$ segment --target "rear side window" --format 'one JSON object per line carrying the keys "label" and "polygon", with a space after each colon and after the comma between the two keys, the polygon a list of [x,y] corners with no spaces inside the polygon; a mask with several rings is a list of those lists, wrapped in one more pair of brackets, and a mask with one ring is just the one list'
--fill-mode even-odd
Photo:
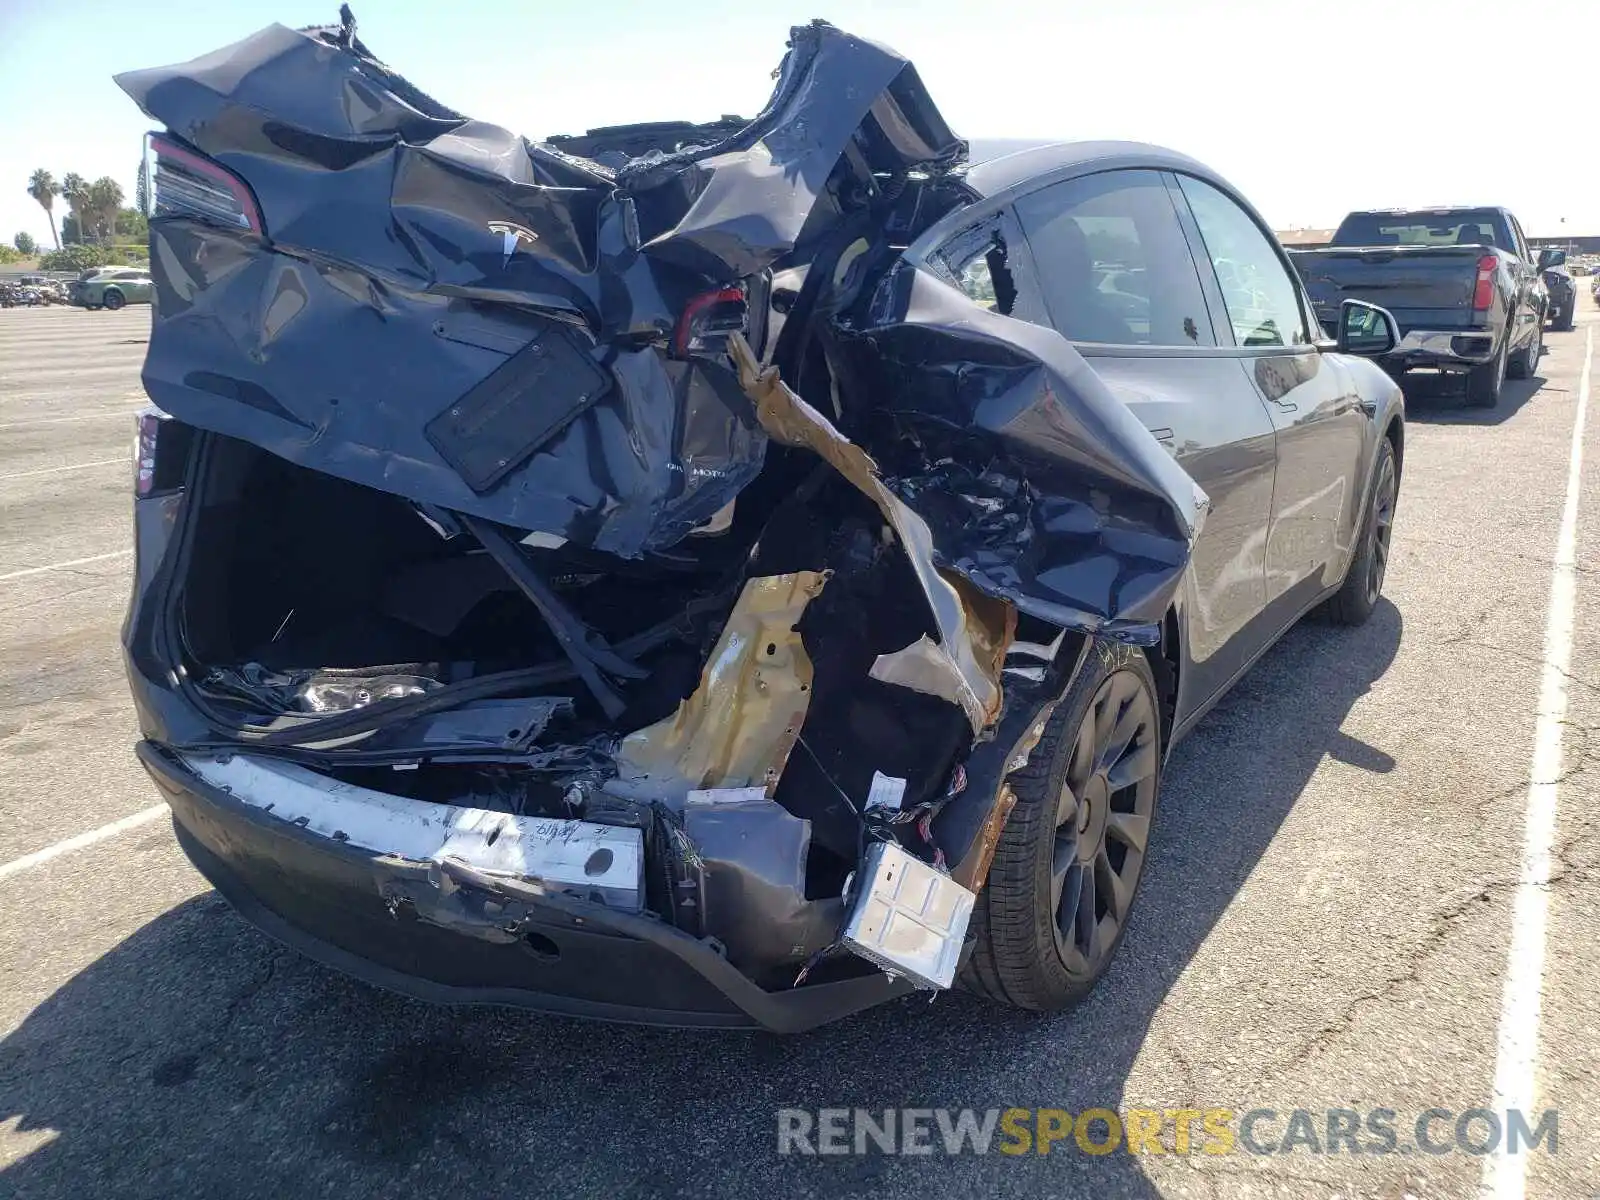
{"label": "rear side window", "polygon": [[1108,172],[1065,181],[1021,197],[1014,206],[1030,247],[1054,326],[1071,340],[1106,344],[1190,347],[1216,345],[1199,278],[1170,195],[1158,171],[1132,170]]}
{"label": "rear side window", "polygon": [[1241,347],[1302,346],[1310,342],[1298,288],[1281,260],[1275,246],[1247,212],[1225,193],[1195,178],[1180,175],[1180,184],[1199,229],[1221,289],[1236,343]]}

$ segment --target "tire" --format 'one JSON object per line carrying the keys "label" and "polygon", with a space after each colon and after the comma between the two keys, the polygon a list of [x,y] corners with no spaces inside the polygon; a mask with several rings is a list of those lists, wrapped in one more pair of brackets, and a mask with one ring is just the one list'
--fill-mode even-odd
{"label": "tire", "polygon": [[1529,345],[1512,357],[1508,364],[1508,376],[1515,379],[1528,379],[1536,373],[1542,345],[1543,320],[1534,323],[1533,337]]}
{"label": "tire", "polygon": [[1560,311],[1554,321],[1553,328],[1558,331],[1569,332],[1575,328],[1575,301]]}
{"label": "tire", "polygon": [[1397,501],[1399,474],[1392,442],[1385,436],[1380,443],[1358,545],[1349,565],[1340,591],[1326,602],[1324,613],[1335,623],[1351,626],[1363,625],[1374,611],[1381,594],[1389,555],[1393,520]]}
{"label": "tire", "polygon": [[[1026,766],[1008,778],[1017,798],[972,917],[977,943],[960,980],[966,989],[1002,1004],[1031,1011],[1060,1011],[1083,998],[1106,971],[1123,937],[1142,873],[1159,790],[1162,752],[1159,695],[1148,659],[1140,649],[1104,640],[1092,646],[1085,665],[1058,704]],[[1070,906],[1066,932],[1058,926],[1057,913]]]}
{"label": "tire", "polygon": [[106,290],[103,296],[103,304],[106,309],[113,311],[121,309],[126,303],[125,296],[118,290],[113,288]]}
{"label": "tire", "polygon": [[1467,381],[1467,404],[1471,407],[1491,409],[1498,405],[1507,371],[1510,338],[1508,330],[1494,359],[1469,371]]}

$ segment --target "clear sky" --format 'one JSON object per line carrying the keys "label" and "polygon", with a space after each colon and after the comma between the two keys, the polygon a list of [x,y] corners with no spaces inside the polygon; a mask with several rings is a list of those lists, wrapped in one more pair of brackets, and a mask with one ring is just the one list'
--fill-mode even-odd
{"label": "clear sky", "polygon": [[[1600,0],[1383,0],[1336,5],[1300,0],[1060,0],[1049,4],[971,0],[352,0],[364,42],[385,62],[455,109],[534,137],[629,121],[753,114],[766,99],[789,25],[818,16],[891,45],[912,59],[952,126],[965,137],[1124,138],[1162,143],[1204,160],[1232,180],[1278,228],[1332,225],[1349,208],[1458,203],[1507,204],[1531,235],[1600,234],[1600,139],[1593,137],[1600,98]],[[48,242],[45,214],[24,192],[32,168],[117,178],[131,198],[146,120],[110,80],[116,71],[187,60],[276,21],[292,27],[337,20],[336,0],[0,0],[0,241],[23,229]]]}

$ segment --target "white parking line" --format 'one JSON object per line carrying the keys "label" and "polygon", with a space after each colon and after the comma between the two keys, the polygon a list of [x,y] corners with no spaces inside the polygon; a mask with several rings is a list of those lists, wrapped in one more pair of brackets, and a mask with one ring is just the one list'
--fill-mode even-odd
{"label": "white parking line", "polygon": [[16,479],[77,471],[102,466],[128,462],[127,456],[109,459],[19,472],[0,475],[0,482]]}
{"label": "white parking line", "polygon": [[166,804],[157,804],[120,820],[62,841],[4,864],[0,866],[0,881],[63,855],[90,846],[146,824],[169,811]]}
{"label": "white parking line", "polygon": [[[1563,766],[1563,733],[1568,704],[1568,682],[1575,622],[1577,509],[1581,483],[1583,436],[1592,375],[1593,326],[1588,331],[1574,422],[1565,500],[1558,532],[1547,619],[1534,748],[1527,799],[1522,864],[1514,898],[1512,931],[1497,1038],[1497,1054],[1492,1107],[1499,1115],[1516,1108],[1527,1115],[1530,1129],[1535,1126],[1536,1071],[1548,906],[1548,888],[1560,777]],[[1483,1200],[1524,1200],[1527,1154],[1506,1154],[1503,1140],[1497,1152],[1485,1159],[1480,1194]]]}
{"label": "white parking line", "polygon": [[14,571],[0,575],[0,582],[22,578],[45,573],[56,570],[70,568],[127,556],[132,554],[132,548],[102,554]]}
{"label": "white parking line", "polygon": [[21,429],[40,424],[66,423],[111,418],[125,420],[136,412],[130,407],[118,410],[106,410],[77,414],[41,417],[0,423],[0,430]]}

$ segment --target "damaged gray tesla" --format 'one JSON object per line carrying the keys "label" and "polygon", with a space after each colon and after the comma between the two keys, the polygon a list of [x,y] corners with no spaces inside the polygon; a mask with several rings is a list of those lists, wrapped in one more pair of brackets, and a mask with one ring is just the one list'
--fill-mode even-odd
{"label": "damaged gray tesla", "polygon": [[820,21],[794,30],[769,103],[753,120],[635,125],[533,141],[451,111],[375,59],[345,9],[339,25],[296,31],[276,25],[196,61],[118,79],[153,121],[151,259],[156,295],[137,450],[137,583],[123,634],[145,765],[167,798],[185,853],[249,920],[325,964],[425,998],[683,1026],[804,1029],[916,988],[963,987],[1029,1010],[1068,1006],[1108,969],[1141,881],[1167,750],[1285,628],[1315,606],[1352,625],[1371,614],[1382,587],[1404,444],[1400,391],[1372,362],[1396,337],[1389,314],[1353,301],[1325,337],[1291,266],[1252,209],[1219,177],[1181,154],[1126,143],[1048,145],[981,162],[945,123],[907,60]]}

